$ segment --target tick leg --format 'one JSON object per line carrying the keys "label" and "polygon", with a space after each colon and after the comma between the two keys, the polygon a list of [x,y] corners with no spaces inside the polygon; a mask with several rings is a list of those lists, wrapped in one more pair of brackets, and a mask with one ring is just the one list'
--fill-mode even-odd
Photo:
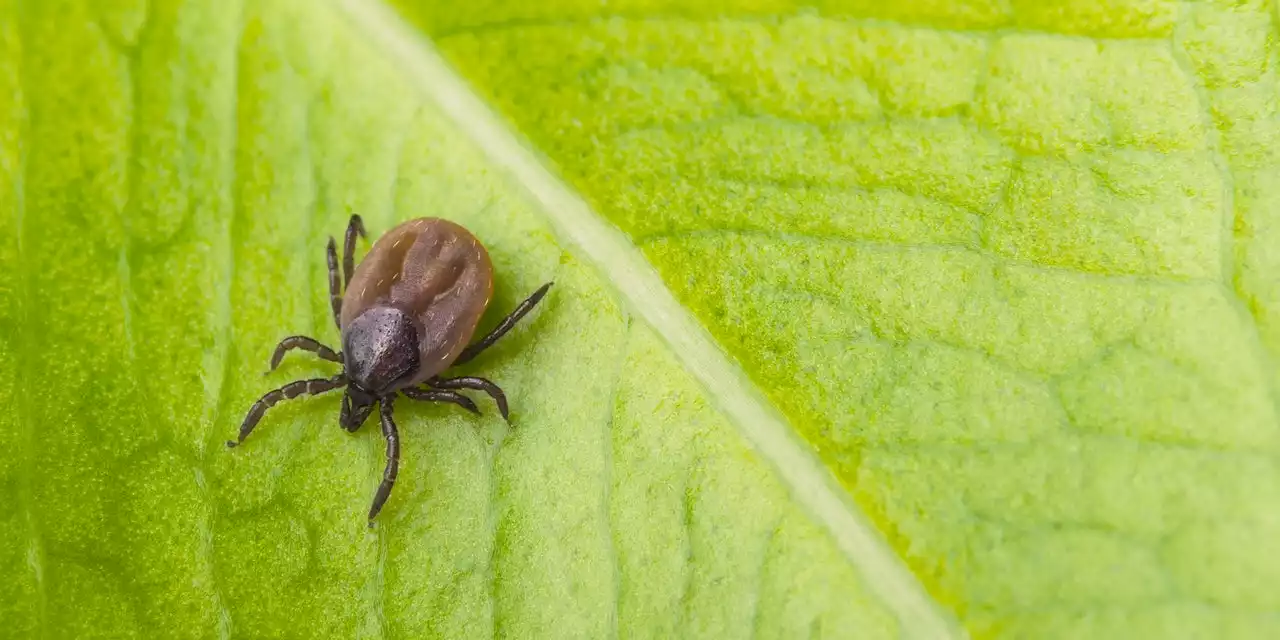
{"label": "tick leg", "polygon": [[398,431],[393,418],[393,401],[394,395],[389,395],[380,399],[380,412],[382,432],[386,441],[386,456],[387,460],[382,480],[376,492],[368,515],[370,528],[373,528],[373,521],[384,505],[397,479],[399,455],[400,453]]}
{"label": "tick leg", "polygon": [[426,383],[435,389],[466,389],[482,391],[491,397],[497,405],[498,409],[504,420],[509,420],[508,404],[504,392],[494,383],[484,378],[476,377],[458,377],[443,379],[435,378]]}
{"label": "tick leg", "polygon": [[335,323],[341,330],[340,317],[342,306],[342,293],[340,289],[340,279],[338,268],[337,256],[335,240],[330,236],[327,246],[327,256],[328,276],[330,300]]}
{"label": "tick leg", "polygon": [[322,359],[337,363],[343,362],[341,356],[328,347],[314,339],[306,336],[289,336],[284,339],[276,346],[270,362],[270,370],[274,371],[279,365],[288,350],[300,349],[314,353]]}
{"label": "tick leg", "polygon": [[471,360],[497,341],[506,333],[521,319],[539,303],[553,283],[548,281],[528,298],[522,302],[487,335],[479,341],[465,348],[451,366],[460,365]]}
{"label": "tick leg", "polygon": [[401,389],[404,395],[413,400],[432,402],[446,402],[456,404],[479,416],[481,412],[472,400],[454,391],[413,388]]}
{"label": "tick leg", "polygon": [[350,219],[345,235],[343,261],[343,284],[344,288],[348,285],[354,270],[354,252],[357,233],[361,237],[367,237],[361,218],[358,214],[353,214]]}
{"label": "tick leg", "polygon": [[345,386],[347,382],[344,376],[340,375],[332,378],[327,378],[300,380],[290,383],[269,392],[253,404],[241,425],[237,440],[226,442],[228,447],[235,447],[242,443],[252,431],[268,409],[272,407],[284,399],[291,399],[303,394],[315,395]]}

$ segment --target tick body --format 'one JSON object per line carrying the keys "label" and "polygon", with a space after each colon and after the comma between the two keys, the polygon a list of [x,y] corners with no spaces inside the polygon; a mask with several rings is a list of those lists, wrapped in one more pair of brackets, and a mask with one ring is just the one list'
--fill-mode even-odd
{"label": "tick body", "polygon": [[269,408],[284,399],[345,388],[339,420],[340,427],[352,433],[360,428],[375,408],[379,408],[381,428],[386,441],[387,466],[369,512],[370,527],[391,492],[398,472],[399,437],[393,416],[394,400],[400,395],[414,400],[452,403],[478,414],[476,403],[458,391],[466,389],[484,392],[494,400],[504,420],[510,418],[505,395],[495,383],[480,377],[441,377],[445,370],[473,359],[507,332],[542,299],[552,283],[544,284],[484,337],[474,343],[470,342],[493,294],[493,267],[486,250],[470,232],[456,224],[439,218],[419,218],[400,224],[377,240],[357,267],[353,257],[356,238],[365,234],[360,216],[353,215],[347,227],[341,275],[334,240],[328,242],[329,292],[334,319],[341,333],[342,352],[337,352],[309,336],[291,336],[278,343],[270,362],[273,371],[290,349],[303,349],[343,366],[343,372],[333,377],[296,381],[267,393],[252,406],[241,425],[237,440],[226,443],[231,448],[243,442]]}

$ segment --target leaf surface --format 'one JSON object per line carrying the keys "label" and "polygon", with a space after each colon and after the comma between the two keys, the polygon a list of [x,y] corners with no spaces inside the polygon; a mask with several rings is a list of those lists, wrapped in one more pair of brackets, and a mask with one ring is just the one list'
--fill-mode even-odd
{"label": "leaf surface", "polygon": [[[326,5],[289,0],[240,3],[157,0],[0,1],[0,361],[0,500],[0,618],[5,636],[19,638],[318,638],[883,637],[907,634],[944,618],[938,610],[903,619],[903,599],[885,597],[882,584],[911,576],[865,573],[866,557],[895,560],[874,546],[853,555],[767,453],[758,450],[661,333],[637,314],[614,274],[567,240],[550,213],[438,108],[430,93],[378,40]],[[375,235],[403,218],[438,214],[464,223],[486,243],[500,277],[486,328],[543,281],[557,285],[531,318],[466,370],[494,378],[512,401],[511,427],[486,403],[479,419],[447,406],[397,404],[403,449],[400,482],[374,530],[363,517],[383,469],[383,445],[374,424],[351,436],[337,428],[338,396],[289,401],[273,409],[242,448],[224,448],[254,398],[287,380],[333,374],[334,367],[294,353],[277,372],[263,376],[275,341],[298,332],[334,344],[322,247],[355,210]],[[812,476],[824,467],[801,457]]]}
{"label": "leaf surface", "polygon": [[433,37],[453,65],[554,163],[561,175],[643,252],[668,285],[805,437],[940,603],[956,611],[973,635],[1009,637],[1270,637],[1280,631],[1280,544],[1277,399],[1280,341],[1280,229],[1275,6],[1264,2],[930,2],[734,0],[690,4],[665,0],[441,3],[395,0],[402,13]]}

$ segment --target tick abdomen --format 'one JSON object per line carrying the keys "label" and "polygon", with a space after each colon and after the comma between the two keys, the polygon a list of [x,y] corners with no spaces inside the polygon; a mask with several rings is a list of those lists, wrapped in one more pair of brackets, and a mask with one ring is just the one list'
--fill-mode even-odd
{"label": "tick abdomen", "polygon": [[340,321],[344,334],[356,318],[377,307],[390,307],[400,310],[414,320],[419,339],[419,370],[412,382],[416,384],[437,375],[449,366],[471,339],[492,295],[492,265],[486,250],[472,234],[457,224],[439,218],[419,218],[398,225],[377,240],[355,270],[344,296]]}

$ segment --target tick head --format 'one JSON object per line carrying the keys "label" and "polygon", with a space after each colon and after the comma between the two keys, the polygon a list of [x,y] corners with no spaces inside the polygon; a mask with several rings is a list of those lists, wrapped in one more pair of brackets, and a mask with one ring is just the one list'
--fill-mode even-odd
{"label": "tick head", "polygon": [[[405,386],[419,370],[419,335],[412,318],[401,310],[387,306],[374,306],[353,320],[343,333],[345,373],[351,384],[350,390],[358,394],[379,397]],[[350,391],[354,404],[357,400]]]}
{"label": "tick head", "polygon": [[349,385],[343,397],[340,418],[340,426],[347,431],[354,432],[366,421],[374,406],[375,397],[352,385]]}

